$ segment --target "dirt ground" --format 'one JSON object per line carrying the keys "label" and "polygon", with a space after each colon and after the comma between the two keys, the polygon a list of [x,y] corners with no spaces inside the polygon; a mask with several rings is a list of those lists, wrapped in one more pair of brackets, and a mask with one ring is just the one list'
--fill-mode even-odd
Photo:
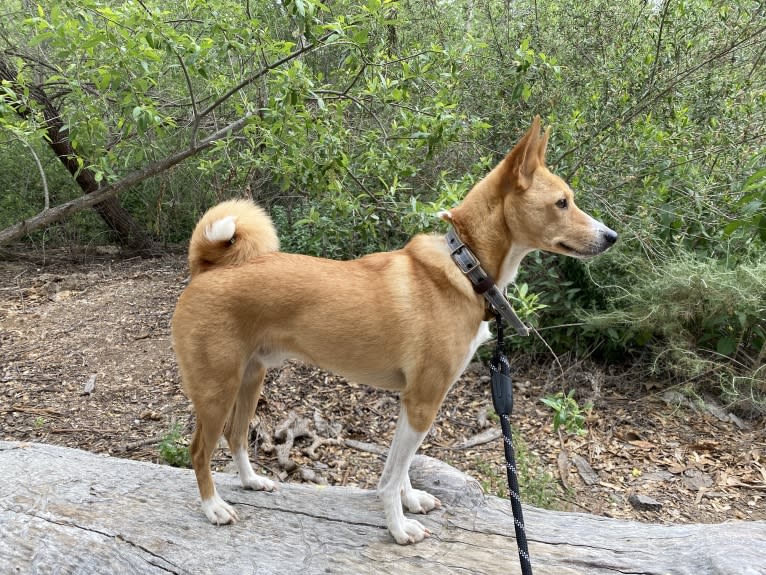
{"label": "dirt ground", "polygon": [[[175,303],[188,278],[182,253],[151,260],[122,259],[116,254],[37,253],[6,253],[0,264],[0,439],[51,443],[122,457],[163,463],[159,446],[175,427],[180,431],[179,446],[189,441],[194,416],[182,390],[170,342],[169,325]],[[715,522],[766,519],[766,434],[763,421],[742,421],[710,401],[690,398],[677,390],[668,390],[636,375],[593,365],[572,364],[562,373],[553,361],[533,364],[528,358],[511,356],[515,383],[514,424],[527,480],[522,496],[525,501],[563,509],[654,522]],[[381,452],[391,438],[399,405],[396,395],[348,383],[338,377],[296,362],[270,372],[251,437],[261,472],[284,481],[308,480],[373,488],[383,467]],[[501,441],[495,437],[497,425],[488,414],[491,402],[485,367],[473,363],[451,392],[420,452],[446,461],[479,479],[487,491],[501,494],[504,490]],[[594,402],[584,437],[561,438],[552,430],[552,412],[540,400],[558,391],[575,389],[579,403]],[[218,449],[213,464],[220,469],[231,469],[227,450]],[[310,435],[285,443],[285,429]],[[635,496],[652,498],[641,503]]]}

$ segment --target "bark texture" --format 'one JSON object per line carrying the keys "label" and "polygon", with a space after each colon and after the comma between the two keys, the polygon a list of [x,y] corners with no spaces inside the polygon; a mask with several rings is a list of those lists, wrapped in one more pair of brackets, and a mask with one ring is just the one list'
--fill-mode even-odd
{"label": "bark texture", "polygon": [[[519,574],[510,503],[483,494],[475,480],[432,458],[417,457],[412,470],[413,484],[437,494],[445,507],[420,519],[434,532],[431,538],[414,546],[397,546],[384,527],[382,508],[374,492],[352,488],[283,484],[275,494],[242,490],[235,475],[217,474],[220,495],[235,505],[241,520],[235,525],[215,527],[207,522],[200,510],[193,471],[96,455],[82,451],[45,445],[0,441],[0,553],[3,573],[149,574],[288,573],[315,574]],[[608,574],[697,575],[763,575],[766,571],[766,522],[742,522],[714,525],[663,525],[643,524],[581,514],[524,509],[534,570],[537,575],[604,575]]]}

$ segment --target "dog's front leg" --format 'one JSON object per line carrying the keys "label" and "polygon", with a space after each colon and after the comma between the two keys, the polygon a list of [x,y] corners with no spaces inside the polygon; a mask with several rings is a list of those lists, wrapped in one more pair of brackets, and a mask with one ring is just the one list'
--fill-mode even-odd
{"label": "dog's front leg", "polygon": [[415,490],[411,487],[408,472],[412,459],[427,433],[427,428],[423,431],[417,431],[411,424],[404,404],[401,409],[395,433],[378,487],[378,494],[383,504],[388,528],[392,535],[399,544],[415,543],[429,536],[430,532],[418,521],[406,518],[403,511],[403,503],[410,511],[424,513],[440,505],[438,499],[422,491]]}

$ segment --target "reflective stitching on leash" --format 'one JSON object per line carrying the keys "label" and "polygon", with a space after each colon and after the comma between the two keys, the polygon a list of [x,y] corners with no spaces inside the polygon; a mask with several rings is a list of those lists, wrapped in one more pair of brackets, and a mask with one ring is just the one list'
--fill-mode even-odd
{"label": "reflective stitching on leash", "polygon": [[492,394],[495,411],[500,417],[506,463],[506,470],[517,544],[522,575],[533,575],[528,549],[511,434],[510,414],[512,413],[513,395],[510,365],[503,349],[503,319],[507,320],[521,336],[528,336],[529,330],[518,317],[505,296],[494,283],[494,279],[482,268],[480,262],[467,245],[463,243],[454,227],[450,227],[446,237],[451,257],[457,266],[470,281],[476,293],[483,295],[495,316],[497,331],[497,342],[495,352],[490,364]]}
{"label": "reflective stitching on leash", "polygon": [[518,484],[518,478],[512,439],[512,431],[510,417],[513,406],[513,397],[512,380],[510,374],[510,365],[503,348],[503,330],[502,319],[498,313],[496,317],[497,333],[497,340],[495,352],[490,362],[490,369],[493,403],[496,413],[500,416],[504,453],[506,461],[505,465],[509,489],[509,497],[512,509],[514,526],[522,575],[532,575],[532,570],[521,503],[521,497]]}

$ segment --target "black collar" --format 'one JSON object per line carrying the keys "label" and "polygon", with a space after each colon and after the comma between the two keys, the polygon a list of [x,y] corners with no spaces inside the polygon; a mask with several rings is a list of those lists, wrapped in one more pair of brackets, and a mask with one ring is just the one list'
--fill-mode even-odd
{"label": "black collar", "polygon": [[451,257],[460,270],[471,282],[476,293],[483,295],[494,312],[499,315],[514,327],[520,336],[529,336],[529,330],[519,318],[503,293],[496,285],[494,279],[482,268],[478,259],[467,245],[463,243],[454,227],[450,227],[446,237]]}

